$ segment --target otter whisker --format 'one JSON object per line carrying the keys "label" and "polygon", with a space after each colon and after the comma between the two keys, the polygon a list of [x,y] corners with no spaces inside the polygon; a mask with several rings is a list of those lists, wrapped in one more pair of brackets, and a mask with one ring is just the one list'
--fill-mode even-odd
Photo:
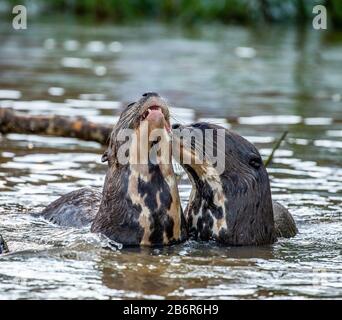
{"label": "otter whisker", "polygon": [[183,125],[187,124],[183,121],[178,119],[177,118],[170,110],[170,117],[177,122]]}
{"label": "otter whisker", "polygon": [[198,145],[200,144],[196,143],[195,144],[191,146],[194,148],[196,153],[198,154],[202,154],[204,158],[204,159],[208,160],[210,157],[210,156],[207,152],[206,148],[205,148],[204,144]]}

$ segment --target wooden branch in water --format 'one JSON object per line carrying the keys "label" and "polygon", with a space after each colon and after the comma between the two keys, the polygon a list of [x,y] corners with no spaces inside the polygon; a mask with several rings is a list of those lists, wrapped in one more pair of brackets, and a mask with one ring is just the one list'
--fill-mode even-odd
{"label": "wooden branch in water", "polygon": [[98,124],[88,121],[83,118],[73,118],[62,116],[53,115],[51,116],[41,116],[43,115],[36,116],[21,114],[18,113],[9,108],[0,108],[0,133],[3,134],[13,133],[26,134],[31,134],[66,137],[72,137],[88,141],[94,141],[106,146],[113,127],[109,125]]}
{"label": "wooden branch in water", "polygon": [[282,142],[286,137],[288,133],[288,131],[285,131],[276,143],[272,150],[272,151],[268,158],[265,162],[264,164],[266,168],[270,163],[271,163],[275,152],[280,146]]}

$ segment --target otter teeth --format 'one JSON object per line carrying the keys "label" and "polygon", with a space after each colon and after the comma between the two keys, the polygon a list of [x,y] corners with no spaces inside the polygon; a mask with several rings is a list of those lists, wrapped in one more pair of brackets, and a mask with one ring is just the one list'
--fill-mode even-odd
{"label": "otter teeth", "polygon": [[152,110],[157,110],[161,111],[161,108],[158,106],[153,106],[149,107],[142,115],[141,118],[142,120],[146,119],[149,114]]}
{"label": "otter teeth", "polygon": [[142,120],[146,119],[150,112],[150,109],[148,109],[143,113],[142,117],[141,115]]}

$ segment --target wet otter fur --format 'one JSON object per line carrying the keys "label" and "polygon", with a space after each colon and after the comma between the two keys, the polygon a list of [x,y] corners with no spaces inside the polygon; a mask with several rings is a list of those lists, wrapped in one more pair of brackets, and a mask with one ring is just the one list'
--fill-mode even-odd
{"label": "wet otter fur", "polygon": [[[148,150],[152,149],[156,143],[144,135],[154,129],[160,129],[165,138],[166,148],[171,147],[169,113],[167,103],[156,93],[146,93],[138,102],[128,105],[121,115],[111,134],[109,146],[102,158],[103,162],[108,162],[108,168],[103,188],[102,194],[95,190],[88,188],[77,190],[62,197],[49,205],[40,215],[63,226],[74,226],[79,227],[91,223],[91,231],[95,233],[101,233],[113,240],[127,246],[147,245],[145,246],[168,245],[186,240],[187,236],[186,224],[180,201],[175,177],[171,161],[171,152],[163,159],[156,152],[156,156],[160,161],[156,163],[149,158],[143,163],[136,162],[137,153],[141,153],[140,140],[148,140]],[[128,163],[120,163],[118,155],[120,148],[128,141],[120,141],[119,134],[125,129],[131,129],[135,134],[129,142],[128,157]],[[144,131],[144,126],[149,129]]]}
{"label": "wet otter fur", "polygon": [[276,236],[282,238],[290,238],[295,236],[298,232],[298,230],[294,219],[288,209],[278,202],[274,201],[273,202],[273,209],[275,225],[276,232]]}
{"label": "wet otter fur", "polygon": [[[267,172],[260,155],[255,146],[239,135],[231,131],[219,126],[203,122],[185,126],[177,124],[173,125],[173,138],[180,143],[180,154],[176,155],[189,177],[192,184],[192,189],[189,202],[185,211],[189,231],[191,236],[196,239],[206,241],[212,239],[227,245],[263,245],[275,243],[277,236],[292,236],[297,232],[293,219],[287,210],[279,204],[272,201],[269,179]],[[224,131],[224,151],[220,150],[214,143],[213,147],[218,156],[224,157],[224,168],[223,172],[218,173],[210,161],[205,161],[201,164],[196,163],[196,148],[192,142],[190,147],[185,147],[181,139],[181,133],[184,129],[192,131],[199,130],[203,133],[208,129],[213,130],[215,136],[220,128]],[[182,155],[189,153],[193,158],[189,165],[182,163]],[[203,156],[205,155],[206,135],[199,149]]]}
{"label": "wet otter fur", "polygon": [[100,206],[102,195],[100,190],[89,188],[83,188],[68,193],[62,196],[47,206],[40,214],[42,216],[50,222],[66,227],[80,228],[88,225],[92,223]]}

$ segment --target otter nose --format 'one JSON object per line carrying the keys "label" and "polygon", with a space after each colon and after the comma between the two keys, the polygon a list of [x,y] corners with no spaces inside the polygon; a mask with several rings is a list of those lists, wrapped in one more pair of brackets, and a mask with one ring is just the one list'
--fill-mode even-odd
{"label": "otter nose", "polygon": [[148,92],[146,93],[145,93],[141,96],[146,97],[153,97],[151,96],[159,97],[159,94],[154,92]]}

